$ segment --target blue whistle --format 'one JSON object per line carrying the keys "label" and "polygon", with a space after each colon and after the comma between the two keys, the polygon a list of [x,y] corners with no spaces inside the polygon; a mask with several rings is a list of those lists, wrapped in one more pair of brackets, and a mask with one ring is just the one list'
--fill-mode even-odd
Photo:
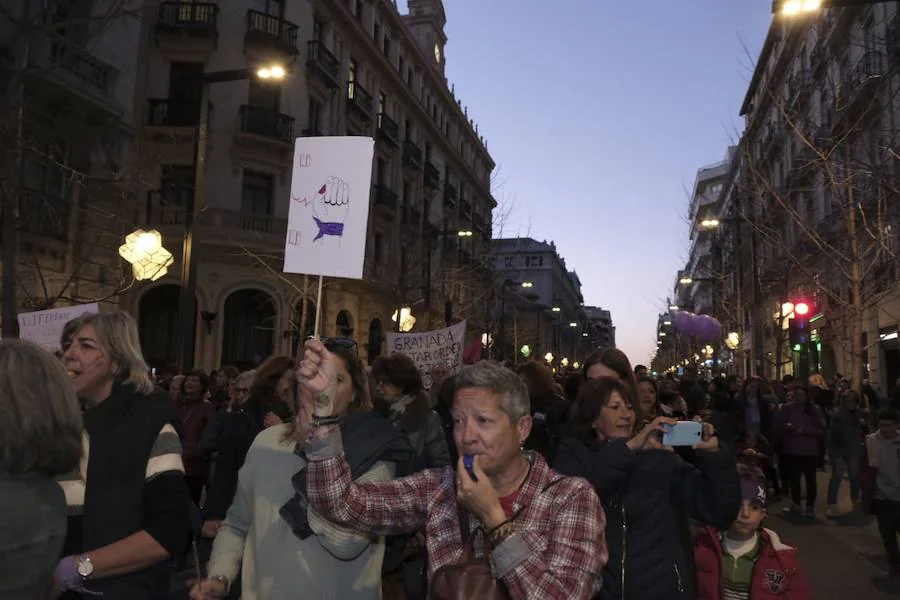
{"label": "blue whistle", "polygon": [[474,455],[470,454],[465,454],[463,458],[465,468],[468,473],[474,482],[478,480],[474,472]]}

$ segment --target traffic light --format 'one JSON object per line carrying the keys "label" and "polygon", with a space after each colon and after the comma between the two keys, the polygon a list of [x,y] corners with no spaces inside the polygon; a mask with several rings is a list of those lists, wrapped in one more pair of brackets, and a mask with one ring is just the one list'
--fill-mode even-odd
{"label": "traffic light", "polygon": [[792,348],[796,351],[802,351],[810,341],[810,319],[814,314],[814,307],[812,303],[805,300],[797,300],[790,303],[793,305],[792,318],[789,319],[789,341]]}

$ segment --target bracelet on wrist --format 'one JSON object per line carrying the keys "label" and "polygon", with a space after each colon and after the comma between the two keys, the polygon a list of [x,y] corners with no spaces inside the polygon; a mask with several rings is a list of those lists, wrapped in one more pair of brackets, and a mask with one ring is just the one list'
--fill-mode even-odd
{"label": "bracelet on wrist", "polygon": [[313,415],[311,422],[311,426],[315,428],[329,426],[334,425],[338,425],[342,422],[342,417],[334,415],[327,416],[323,416]]}
{"label": "bracelet on wrist", "polygon": [[491,530],[487,535],[488,540],[491,546],[495,548],[502,544],[505,540],[515,533],[515,524],[511,521],[507,521]]}

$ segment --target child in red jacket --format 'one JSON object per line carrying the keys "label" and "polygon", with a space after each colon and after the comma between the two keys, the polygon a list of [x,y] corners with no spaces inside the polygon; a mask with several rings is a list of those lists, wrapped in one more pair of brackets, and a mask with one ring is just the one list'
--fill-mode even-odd
{"label": "child in red jacket", "polygon": [[744,600],[751,597],[755,600],[809,600],[811,595],[807,580],[797,560],[797,550],[782,543],[776,533],[760,526],[766,514],[766,483],[764,475],[758,470],[739,464],[738,469],[741,483],[742,505],[736,519],[726,531],[705,527],[698,533],[694,547],[697,576],[697,600]]}

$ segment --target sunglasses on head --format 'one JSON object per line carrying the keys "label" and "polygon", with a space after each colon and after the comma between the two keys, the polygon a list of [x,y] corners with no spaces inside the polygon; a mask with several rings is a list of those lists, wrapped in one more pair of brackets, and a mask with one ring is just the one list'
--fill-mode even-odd
{"label": "sunglasses on head", "polygon": [[[338,337],[321,337],[320,340],[329,351],[333,351],[337,349],[356,350],[358,349],[358,342],[352,338]],[[311,337],[307,339],[312,339]]]}

